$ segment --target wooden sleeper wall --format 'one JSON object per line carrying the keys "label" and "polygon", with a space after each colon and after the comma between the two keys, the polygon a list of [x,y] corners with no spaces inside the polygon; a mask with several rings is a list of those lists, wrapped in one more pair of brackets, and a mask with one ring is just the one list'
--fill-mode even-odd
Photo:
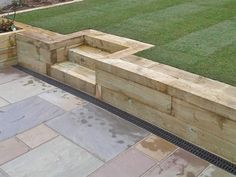
{"label": "wooden sleeper wall", "polygon": [[[151,70],[143,68],[127,62],[119,60],[111,60],[109,61],[104,61],[97,65],[96,74],[96,80],[101,92],[96,94],[99,95],[100,99],[116,107],[140,118],[148,122],[164,129],[182,138],[207,150],[235,163],[236,163],[236,128],[235,113],[236,109],[230,107],[230,105],[223,104],[220,102],[210,100],[206,97],[204,98],[191,92],[189,85],[185,85],[188,91],[174,85],[178,79],[168,76],[165,77],[162,73],[155,72]],[[236,101],[236,99],[232,98],[231,99]],[[226,109],[222,111],[223,107]]]}

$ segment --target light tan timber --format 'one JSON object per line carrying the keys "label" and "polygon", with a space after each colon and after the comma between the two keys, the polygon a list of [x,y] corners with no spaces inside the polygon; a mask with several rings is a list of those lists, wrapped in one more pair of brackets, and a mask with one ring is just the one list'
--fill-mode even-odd
{"label": "light tan timber", "polygon": [[91,95],[95,95],[95,75],[94,71],[88,69],[78,65],[68,62],[64,62],[62,63],[53,65],[51,68],[51,71],[50,76],[57,79],[58,80],[84,92],[86,92],[90,94]]}
{"label": "light tan timber", "polygon": [[[106,60],[97,64],[97,68],[104,71],[109,72],[122,78],[127,79],[132,81],[168,94],[172,96],[180,99],[200,107],[216,113],[232,120],[236,121],[236,96],[234,95],[223,92],[222,89],[215,88],[211,88],[206,89],[204,85],[187,81],[183,79],[174,77],[161,72],[148,69],[122,60],[116,59]],[[225,84],[224,90],[227,87],[235,90],[236,88]],[[205,83],[209,80],[205,78]]]}
{"label": "light tan timber", "polygon": [[101,96],[102,100],[120,109],[138,117],[143,120],[162,128],[174,134],[179,137],[184,139],[205,149],[231,161],[236,162],[236,145],[230,142],[198,128],[193,124],[188,124],[182,121],[177,118],[161,112],[146,105],[130,97],[118,92],[102,87],[101,90]]}
{"label": "light tan timber", "polygon": [[121,78],[106,72],[100,70],[96,70],[96,81],[98,85],[101,85],[107,88],[112,89],[118,92],[120,92],[133,98],[149,106],[166,113],[171,113],[171,96],[167,95],[163,93],[149,88],[131,81],[124,79]]}

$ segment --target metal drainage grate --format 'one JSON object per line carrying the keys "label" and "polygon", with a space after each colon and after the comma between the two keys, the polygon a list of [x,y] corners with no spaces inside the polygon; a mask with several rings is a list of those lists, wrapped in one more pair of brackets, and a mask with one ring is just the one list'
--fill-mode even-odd
{"label": "metal drainage grate", "polygon": [[39,74],[22,67],[17,65],[18,66],[14,66],[14,67],[31,75],[37,78],[57,87],[63,90],[94,104],[128,121],[133,123],[138,126],[143,128],[152,133],[168,141],[185,150],[190,152],[195,155],[224,170],[234,175],[236,175],[236,165],[203,149],[184,140],[164,130],[157,127],[138,118],[114,107],[99,100],[85,93],[72,88],[72,87],[63,84],[55,80]]}

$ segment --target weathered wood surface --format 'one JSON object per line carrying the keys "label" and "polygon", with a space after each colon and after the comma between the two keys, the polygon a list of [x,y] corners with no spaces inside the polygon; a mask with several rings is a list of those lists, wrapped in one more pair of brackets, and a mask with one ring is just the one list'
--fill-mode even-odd
{"label": "weathered wood surface", "polygon": [[110,89],[120,92],[133,98],[147,105],[163,112],[169,113],[170,115],[171,111],[171,96],[168,95],[163,93],[149,88],[131,81],[124,79],[100,70],[96,70],[96,79],[97,77],[96,83]]}
{"label": "weathered wood surface", "polygon": [[[180,77],[186,72],[175,69],[169,73],[158,64],[155,66],[161,68],[160,70],[148,69],[155,67],[153,63],[143,60],[140,58],[131,57],[123,60],[117,59],[103,60],[97,63],[96,69],[97,91],[97,97],[106,102],[116,107],[164,129],[188,141],[236,163],[236,141],[234,137],[236,136],[236,88],[226,84],[218,82],[202,77],[188,73],[184,77]],[[143,63],[147,67],[142,67]],[[167,67],[168,71],[172,69]]]}
{"label": "weathered wood surface", "polygon": [[[147,105],[142,103],[135,99],[129,96],[127,96],[119,92],[102,87],[101,90],[101,99],[106,102],[118,108],[138,117],[152,124],[162,128],[174,134],[179,137],[188,141],[218,155],[231,161],[236,164],[236,144],[230,142],[221,137],[216,136],[211,133],[209,133],[205,130],[199,129],[195,124],[191,123],[187,123],[175,117],[165,113],[159,111]],[[235,137],[235,133],[231,133],[231,138]],[[206,123],[210,121],[207,120],[201,123]],[[233,132],[232,128],[230,132]],[[209,117],[206,119],[210,119]],[[216,131],[220,129],[218,128]]]}
{"label": "weathered wood surface", "polygon": [[9,32],[7,33],[0,33],[0,68],[4,68],[11,65],[16,64],[16,45],[15,38],[16,32]]}
{"label": "weathered wood surface", "polygon": [[[127,79],[153,89],[157,90],[195,105],[207,110],[211,111],[230,119],[236,121],[236,88],[227,84],[222,88],[220,83],[218,88],[216,83],[216,87],[209,88],[204,85],[187,81],[181,78],[174,77],[162,72],[156,71],[118,59],[111,59],[109,60],[105,60],[97,64],[97,68],[104,71],[109,72],[122,78]],[[232,91],[230,92],[225,92],[226,88]],[[209,79],[205,78],[204,78],[207,83]]]}
{"label": "weathered wood surface", "polygon": [[54,65],[51,67],[50,76],[77,89],[87,93],[91,95],[95,95],[95,75],[94,71],[88,69],[78,65],[74,64],[70,62],[65,62],[58,64]]}

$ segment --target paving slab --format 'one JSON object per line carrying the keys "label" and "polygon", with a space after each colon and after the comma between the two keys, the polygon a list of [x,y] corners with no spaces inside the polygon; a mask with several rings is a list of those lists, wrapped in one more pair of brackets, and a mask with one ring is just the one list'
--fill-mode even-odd
{"label": "paving slab", "polygon": [[26,144],[31,148],[34,148],[58,136],[58,134],[54,131],[43,124],[40,125],[25,132],[18,135],[17,136],[18,140],[19,139]]}
{"label": "paving slab", "polygon": [[207,169],[203,171],[199,177],[235,177],[235,175],[233,175],[213,165],[210,165]]}
{"label": "paving slab", "polygon": [[56,130],[56,131],[70,139],[77,144],[87,149],[91,152],[99,156],[102,160],[107,161],[113,158],[118,154],[150,134],[145,130],[129,122],[122,119],[117,116],[98,107],[94,105],[89,103],[90,104],[82,105],[71,112],[63,115],[51,121],[47,122],[47,125]]}
{"label": "paving slab", "polygon": [[178,150],[162,163],[153,168],[144,175],[144,177],[192,177],[196,177],[209,165],[206,161],[202,160],[195,156],[181,149],[178,149]]}
{"label": "paving slab", "polygon": [[[34,96],[51,89],[56,88],[34,77],[30,76],[27,76],[20,79],[19,79],[0,85],[0,97],[4,98],[6,100],[11,103],[14,103],[30,97]],[[12,89],[15,88],[17,89]]]}
{"label": "paving slab", "polygon": [[155,160],[154,160],[147,156],[143,153],[133,148],[131,148],[126,152],[120,155],[116,158],[110,162],[103,166],[92,174],[90,177],[139,177],[154,165],[155,165]]}
{"label": "paving slab", "polygon": [[177,148],[176,146],[172,144],[157,136],[153,135],[150,136],[142,141],[136,145],[136,148],[142,152],[159,161],[163,160],[165,158],[176,150]]}
{"label": "paving slab", "polygon": [[0,107],[2,107],[8,105],[9,103],[5,100],[1,98],[0,99]]}
{"label": "paving slab", "polygon": [[11,67],[5,69],[1,69],[0,72],[0,84],[6,83],[14,80],[19,79],[23,77],[27,76],[27,74],[21,71]]}
{"label": "paving slab", "polygon": [[58,137],[47,143],[12,161],[0,167],[12,177],[86,177],[102,165],[103,163],[99,160],[94,157],[89,153],[83,149],[62,137]]}
{"label": "paving slab", "polygon": [[56,88],[57,89],[50,90],[46,92],[39,95],[39,97],[40,97],[60,107],[66,111],[69,111],[77,107],[79,106],[77,105],[85,104],[86,102],[86,101],[60,89]]}
{"label": "paving slab", "polygon": [[15,138],[13,138],[0,142],[0,165],[1,165],[23,154],[28,151],[29,148],[23,143]]}
{"label": "paving slab", "polygon": [[49,120],[64,113],[64,110],[63,110],[56,106],[36,96],[36,97],[29,98],[25,100],[0,108],[0,141],[1,141],[17,134],[27,130],[36,126],[44,122],[45,121]]}
{"label": "paving slab", "polygon": [[0,169],[0,177],[9,177],[5,172]]}

